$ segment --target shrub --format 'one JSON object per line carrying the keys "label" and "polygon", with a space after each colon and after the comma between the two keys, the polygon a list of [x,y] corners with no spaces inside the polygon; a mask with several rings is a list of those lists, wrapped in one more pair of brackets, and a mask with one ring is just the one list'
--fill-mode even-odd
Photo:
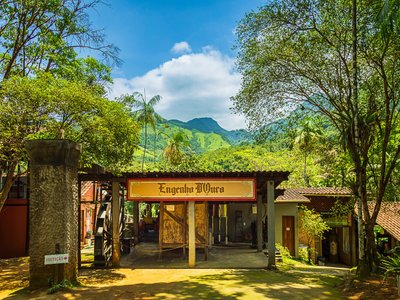
{"label": "shrub", "polygon": [[285,260],[287,258],[291,258],[290,252],[288,248],[278,243],[276,243],[276,248],[280,253],[282,257],[282,260]]}
{"label": "shrub", "polygon": [[298,253],[299,259],[299,260],[304,262],[308,262],[308,251],[307,247],[299,247]]}
{"label": "shrub", "polygon": [[400,254],[395,254],[392,256],[386,257],[381,260],[380,266],[385,272],[384,274],[386,279],[389,276],[396,276],[400,275]]}

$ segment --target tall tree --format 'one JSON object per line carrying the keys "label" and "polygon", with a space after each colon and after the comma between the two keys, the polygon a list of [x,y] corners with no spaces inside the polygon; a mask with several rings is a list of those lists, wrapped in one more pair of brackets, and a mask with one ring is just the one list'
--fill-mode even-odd
{"label": "tall tree", "polygon": [[119,101],[126,104],[130,106],[134,112],[134,115],[138,122],[143,125],[144,135],[144,144],[142,162],[142,173],[144,170],[144,164],[147,147],[148,137],[148,126],[150,126],[153,130],[155,132],[158,119],[161,120],[161,116],[155,112],[154,106],[161,100],[161,95],[156,95],[147,101],[146,96],[138,92],[134,92],[133,94],[129,95],[125,95],[119,98]]}
{"label": "tall tree", "polygon": [[64,137],[83,144],[82,163],[87,164],[101,164],[110,170],[117,171],[121,170],[122,165],[130,162],[133,152],[137,147],[139,138],[138,134],[139,128],[129,114],[129,109],[121,104],[100,97],[96,87],[91,87],[84,83],[70,81],[43,74],[37,78],[21,77],[12,77],[7,80],[3,81],[0,91],[0,166],[11,179],[6,181],[0,192],[0,210],[6,200],[16,165],[21,162],[27,160],[25,145],[27,140],[37,138],[60,138],[62,134]]}
{"label": "tall tree", "polygon": [[[366,242],[365,262],[368,270],[372,269],[376,260],[376,253],[373,228],[394,169],[400,159],[400,136],[396,133],[400,109],[399,97],[400,87],[400,41],[396,35],[397,30],[381,35],[381,25],[377,20],[382,7],[382,2],[377,0],[360,1],[357,12],[358,18],[358,47],[357,51],[358,83],[358,111],[354,108],[353,93],[353,65],[352,4],[351,0],[341,1],[324,1],[282,0],[269,3],[256,12],[249,13],[241,22],[237,29],[239,50],[238,67],[243,76],[241,91],[233,98],[236,111],[245,114],[250,120],[253,126],[261,125],[272,117],[284,114],[291,107],[307,102],[316,111],[327,116],[340,133],[346,150],[350,154],[355,172],[354,181],[351,186],[356,196],[360,197],[365,222]],[[376,204],[371,214],[368,208],[367,195],[370,191],[376,200]]]}
{"label": "tall tree", "polygon": [[101,0],[91,0],[87,1],[79,0],[0,0],[0,78],[6,79],[13,75],[25,76],[34,74],[40,71],[55,71],[73,65],[77,58],[77,50],[84,48],[100,52],[107,61],[118,63],[118,48],[105,42],[104,33],[91,27],[88,16],[88,12],[102,2]]}
{"label": "tall tree", "polygon": [[303,178],[304,186],[308,187],[310,184],[307,172],[307,158],[315,148],[316,150],[316,144],[321,136],[321,133],[318,128],[315,127],[311,119],[307,119],[300,122],[299,126],[296,131],[296,135],[294,140],[294,144],[298,146],[299,150],[303,153],[304,157],[303,168]]}
{"label": "tall tree", "polygon": [[[80,81],[87,89],[89,99],[94,91],[92,87],[97,89],[96,93],[104,94],[104,83],[110,81],[110,69],[103,63],[91,58],[78,58],[78,50],[83,48],[100,52],[107,63],[119,63],[117,47],[106,43],[103,32],[91,27],[87,13],[103,1],[97,0],[88,1],[76,0],[0,0],[0,83],[2,91],[2,97],[7,97],[0,100],[4,105],[1,112],[3,116],[7,115],[11,118],[2,123],[3,128],[0,138],[0,168],[7,174],[5,184],[1,187],[0,202],[4,201],[13,182],[15,167],[21,159],[25,159],[23,141],[32,137],[32,133],[40,130],[43,121],[47,119],[49,112],[57,115],[58,110],[52,110],[51,106],[44,102],[50,99],[51,95],[46,93],[50,87],[40,85],[46,80],[42,77],[32,81],[21,79],[25,76],[32,78],[39,76],[43,73],[50,73],[59,78],[66,78],[75,82]],[[9,79],[11,84],[15,83],[21,90],[11,90]],[[66,96],[71,95],[73,91],[64,90]],[[25,98],[25,104],[21,103],[11,104]],[[16,127],[17,131],[10,135],[10,129]],[[19,144],[20,150],[9,146]],[[38,99],[37,95],[41,96],[43,100]],[[56,90],[51,91],[59,95]],[[35,112],[35,107],[39,109]]]}

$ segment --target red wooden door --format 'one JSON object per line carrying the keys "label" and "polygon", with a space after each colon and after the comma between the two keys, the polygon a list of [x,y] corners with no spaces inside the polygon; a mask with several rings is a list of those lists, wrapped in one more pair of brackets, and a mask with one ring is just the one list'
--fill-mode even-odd
{"label": "red wooden door", "polygon": [[289,249],[291,255],[294,256],[295,254],[295,239],[294,216],[282,216],[282,244]]}

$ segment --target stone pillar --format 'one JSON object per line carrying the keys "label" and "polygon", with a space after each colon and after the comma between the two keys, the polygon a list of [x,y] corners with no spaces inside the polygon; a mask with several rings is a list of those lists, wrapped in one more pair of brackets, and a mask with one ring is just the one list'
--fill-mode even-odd
{"label": "stone pillar", "polygon": [[267,184],[267,202],[268,224],[268,268],[275,268],[276,264],[275,257],[275,202],[274,204],[275,197],[274,192],[275,190],[274,181],[268,181]]}
{"label": "stone pillar", "polygon": [[[77,178],[78,163],[81,150],[81,145],[67,140],[29,140],[26,145],[30,160],[30,201],[29,216],[30,224],[29,228],[30,240],[29,244],[30,266],[30,288],[48,287],[50,282],[68,280],[72,282],[77,280],[78,246],[78,213],[79,205],[78,201]],[[69,254],[68,264],[56,265],[44,265],[44,256],[58,253],[63,254]]]}

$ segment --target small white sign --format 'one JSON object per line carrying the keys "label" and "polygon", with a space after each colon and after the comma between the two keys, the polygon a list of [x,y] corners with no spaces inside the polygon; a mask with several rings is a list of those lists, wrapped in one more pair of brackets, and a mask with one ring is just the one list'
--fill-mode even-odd
{"label": "small white sign", "polygon": [[69,255],[67,254],[56,254],[52,255],[45,255],[44,265],[59,264],[63,264],[68,263]]}

